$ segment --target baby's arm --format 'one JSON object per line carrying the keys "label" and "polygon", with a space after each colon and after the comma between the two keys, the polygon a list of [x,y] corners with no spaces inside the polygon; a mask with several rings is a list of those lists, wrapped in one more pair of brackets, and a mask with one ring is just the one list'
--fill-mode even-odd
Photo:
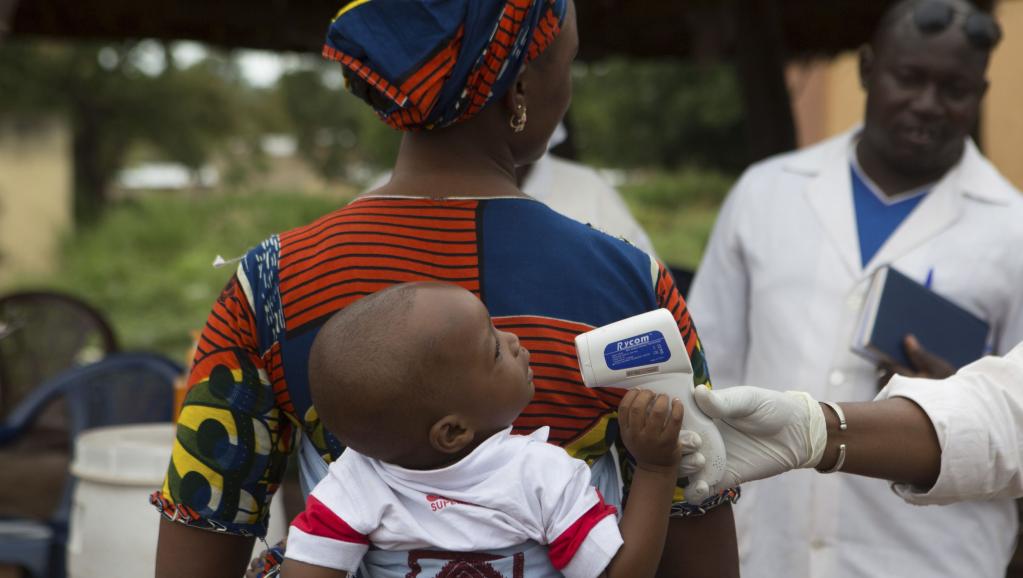
{"label": "baby's arm", "polygon": [[621,401],[619,408],[619,423],[624,444],[637,462],[627,504],[619,524],[623,543],[603,574],[608,578],[654,578],[664,546],[681,453],[678,439],[683,417],[683,407],[680,401],[644,390],[630,390]]}
{"label": "baby's arm", "polygon": [[338,477],[346,473],[354,460],[360,457],[349,450],[330,466],[330,472],[314,489],[308,497],[305,510],[293,520],[290,527],[284,561],[281,567],[281,576],[285,578],[346,578],[357,569],[370,546],[368,531],[361,532],[355,529],[368,527],[358,508],[352,505],[353,495],[349,492],[351,488],[340,483]]}
{"label": "baby's arm", "polygon": [[281,568],[281,578],[348,578],[349,574],[344,571],[309,564],[286,558]]}

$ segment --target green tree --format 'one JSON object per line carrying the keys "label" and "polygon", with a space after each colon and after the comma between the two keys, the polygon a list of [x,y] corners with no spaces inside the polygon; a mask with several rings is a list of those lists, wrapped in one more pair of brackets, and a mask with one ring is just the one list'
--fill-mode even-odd
{"label": "green tree", "polygon": [[396,153],[400,134],[386,126],[365,103],[345,91],[340,82],[340,72],[333,63],[313,63],[308,67],[287,72],[279,80],[277,86],[278,93],[291,122],[300,153],[317,172],[327,179],[338,179],[351,176],[350,169],[357,165],[368,165],[373,167],[390,166]]}
{"label": "green tree", "polygon": [[576,66],[574,77],[575,94],[571,112],[578,150],[584,160],[605,166],[677,168],[696,165],[730,172],[740,170],[747,162],[743,107],[737,79],[731,67],[725,64],[693,64],[675,60],[638,61],[611,59],[606,61]]}
{"label": "green tree", "polygon": [[[76,219],[90,222],[102,209],[108,197],[111,183],[131,147],[141,141],[146,141],[170,158],[193,168],[201,166],[238,126],[238,108],[234,105],[237,88],[212,66],[197,66],[178,71],[169,57],[161,72],[147,71],[139,41],[113,45],[28,41],[6,41],[0,48],[0,118],[28,119],[32,116],[62,112],[71,123]],[[145,45],[152,52],[152,43]]]}

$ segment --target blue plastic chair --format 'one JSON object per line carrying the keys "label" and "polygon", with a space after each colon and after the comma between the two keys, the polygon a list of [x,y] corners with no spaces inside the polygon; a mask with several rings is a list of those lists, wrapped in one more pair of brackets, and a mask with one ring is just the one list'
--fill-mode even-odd
{"label": "blue plastic chair", "polygon": [[[92,364],[67,371],[36,388],[9,414],[8,418],[0,427],[0,447],[9,444],[28,432],[33,421],[51,401],[61,398],[65,400],[69,416],[71,441],[86,429],[114,425],[172,421],[174,382],[184,371],[181,365],[161,355],[148,353],[117,353]],[[60,503],[50,520],[43,522],[31,520],[0,520],[0,563],[18,565],[28,570],[33,578],[62,578],[65,574],[65,554],[70,506],[75,479],[68,474]]]}
{"label": "blue plastic chair", "polygon": [[66,370],[92,362],[118,350],[117,339],[104,314],[89,304],[70,294],[51,291],[28,291],[0,295],[0,417],[5,418],[36,387]]}

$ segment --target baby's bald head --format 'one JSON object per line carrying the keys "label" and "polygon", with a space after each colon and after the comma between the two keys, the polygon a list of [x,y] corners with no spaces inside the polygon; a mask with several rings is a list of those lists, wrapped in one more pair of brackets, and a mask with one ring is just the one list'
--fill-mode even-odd
{"label": "baby's bald head", "polygon": [[330,318],[319,332],[310,351],[309,380],[313,402],[325,426],[346,445],[364,454],[386,461],[395,462],[422,433],[423,440],[430,426],[444,410],[448,392],[445,386],[444,367],[450,360],[436,344],[445,324],[432,317],[428,305],[431,294],[442,291],[465,291],[457,287],[435,283],[410,283],[392,286],[356,301]]}

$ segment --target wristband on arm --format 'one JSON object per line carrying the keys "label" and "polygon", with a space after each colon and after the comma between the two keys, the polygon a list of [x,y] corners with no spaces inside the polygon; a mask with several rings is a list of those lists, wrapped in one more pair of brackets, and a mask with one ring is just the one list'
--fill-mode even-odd
{"label": "wristband on arm", "polygon": [[[830,469],[824,470],[817,469],[819,472],[826,474],[839,472],[844,464],[846,453],[846,444],[842,443],[838,445],[838,456],[836,462]],[[839,422],[839,430],[843,431],[847,430],[847,422],[843,411],[840,406],[836,403],[828,401],[820,402],[828,407],[837,415]]]}

